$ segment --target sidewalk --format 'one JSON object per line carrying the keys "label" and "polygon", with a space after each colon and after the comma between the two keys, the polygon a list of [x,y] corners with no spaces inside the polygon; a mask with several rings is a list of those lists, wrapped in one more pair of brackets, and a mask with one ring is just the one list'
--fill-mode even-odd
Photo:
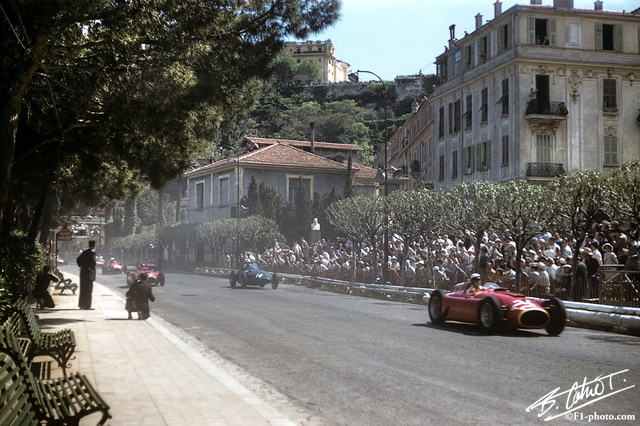
{"label": "sidewalk", "polygon": [[[70,328],[75,332],[77,346],[68,371],[85,374],[111,408],[112,418],[106,424],[115,425],[288,425],[295,424],[263,401],[228,374],[201,355],[201,351],[191,347],[171,331],[173,327],[151,312],[151,318],[146,321],[139,321],[134,313],[134,319],[128,321],[123,298],[104,286],[94,282],[92,310],[79,310],[77,294],[73,296],[68,290],[62,295],[54,293],[55,309],[35,310],[43,330],[51,329]],[[95,415],[84,418],[82,425],[96,424],[101,416]],[[77,277],[69,276],[77,282]]]}

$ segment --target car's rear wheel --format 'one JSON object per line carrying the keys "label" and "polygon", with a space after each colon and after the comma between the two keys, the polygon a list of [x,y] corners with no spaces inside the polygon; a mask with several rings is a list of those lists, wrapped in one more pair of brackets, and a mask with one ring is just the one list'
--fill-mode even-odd
{"label": "car's rear wheel", "polygon": [[235,288],[236,287],[237,279],[235,272],[231,272],[229,277],[230,285],[231,288]]}
{"label": "car's rear wheel", "polygon": [[502,319],[502,313],[500,309],[500,304],[496,298],[492,296],[484,298],[480,304],[478,310],[478,318],[477,323],[481,330],[486,333],[491,333],[495,332],[501,323]]}
{"label": "car's rear wheel", "polygon": [[440,325],[444,323],[444,317],[442,313],[442,293],[438,290],[434,290],[431,294],[429,301],[428,310],[430,318],[432,323],[436,325]]}
{"label": "car's rear wheel", "polygon": [[271,285],[274,290],[278,288],[279,280],[279,278],[277,274],[273,274],[272,277],[271,281]]}
{"label": "car's rear wheel", "polygon": [[567,318],[566,313],[566,309],[563,302],[557,298],[553,298],[548,301],[543,302],[542,305],[547,311],[550,316],[550,322],[545,328],[549,335],[553,336],[557,336],[562,333],[566,323]]}
{"label": "car's rear wheel", "polygon": [[241,274],[239,278],[240,284],[242,288],[246,288],[247,286],[247,279],[246,275],[242,274]]}

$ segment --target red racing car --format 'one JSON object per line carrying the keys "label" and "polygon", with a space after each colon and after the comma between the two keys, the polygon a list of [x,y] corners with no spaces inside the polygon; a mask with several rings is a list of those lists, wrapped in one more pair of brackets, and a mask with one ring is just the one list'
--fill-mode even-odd
{"label": "red racing car", "polygon": [[147,284],[154,285],[165,286],[165,277],[163,272],[159,271],[154,263],[146,262],[142,264],[139,264],[134,272],[128,272],[126,278],[128,286],[131,286],[138,278],[139,274],[144,273],[148,274],[148,279]]}
{"label": "red racing car", "polygon": [[435,290],[431,295],[428,308],[431,322],[436,325],[440,325],[447,321],[457,321],[477,324],[481,330],[487,333],[494,332],[503,325],[512,329],[546,329],[549,335],[556,336],[563,331],[566,321],[566,310],[562,301],[556,298],[545,300],[530,299],[521,294],[514,293],[493,283],[485,283],[481,289],[473,289],[468,281],[455,285],[450,293],[439,290]]}
{"label": "red racing car", "polygon": [[109,262],[103,265],[102,266],[102,273],[103,275],[108,274],[122,274],[124,271],[123,265],[120,264],[115,258],[111,258]]}

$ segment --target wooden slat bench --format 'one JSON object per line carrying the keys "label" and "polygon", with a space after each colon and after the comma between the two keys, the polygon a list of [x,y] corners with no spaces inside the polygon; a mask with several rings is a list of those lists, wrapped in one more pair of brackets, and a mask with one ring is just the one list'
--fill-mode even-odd
{"label": "wooden slat bench", "polygon": [[111,416],[108,405],[97,392],[86,377],[76,372],[63,378],[48,380],[38,380],[32,373],[20,351],[19,344],[14,334],[7,328],[2,327],[0,335],[0,424],[6,425],[38,424],[42,422],[48,425],[78,425],[81,419],[90,414],[101,412],[102,416],[97,425],[103,425]]}
{"label": "wooden slat bench", "polygon": [[25,300],[21,300],[14,303],[13,307],[20,316],[23,323],[23,334],[30,340],[30,347],[26,356],[27,363],[31,363],[34,357],[40,355],[47,355],[56,360],[62,369],[65,376],[66,374],[66,369],[76,347],[75,336],[72,330],[66,329],[51,333],[42,332],[39,326],[36,318],[29,304]]}

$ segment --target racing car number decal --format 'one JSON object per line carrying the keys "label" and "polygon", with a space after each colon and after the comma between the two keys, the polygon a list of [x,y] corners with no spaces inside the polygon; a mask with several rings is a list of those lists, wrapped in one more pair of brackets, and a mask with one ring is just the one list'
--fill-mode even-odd
{"label": "racing car number decal", "polygon": [[523,310],[540,309],[540,307],[531,301],[526,299],[521,299],[523,300],[514,300],[512,306],[511,305],[511,310]]}

